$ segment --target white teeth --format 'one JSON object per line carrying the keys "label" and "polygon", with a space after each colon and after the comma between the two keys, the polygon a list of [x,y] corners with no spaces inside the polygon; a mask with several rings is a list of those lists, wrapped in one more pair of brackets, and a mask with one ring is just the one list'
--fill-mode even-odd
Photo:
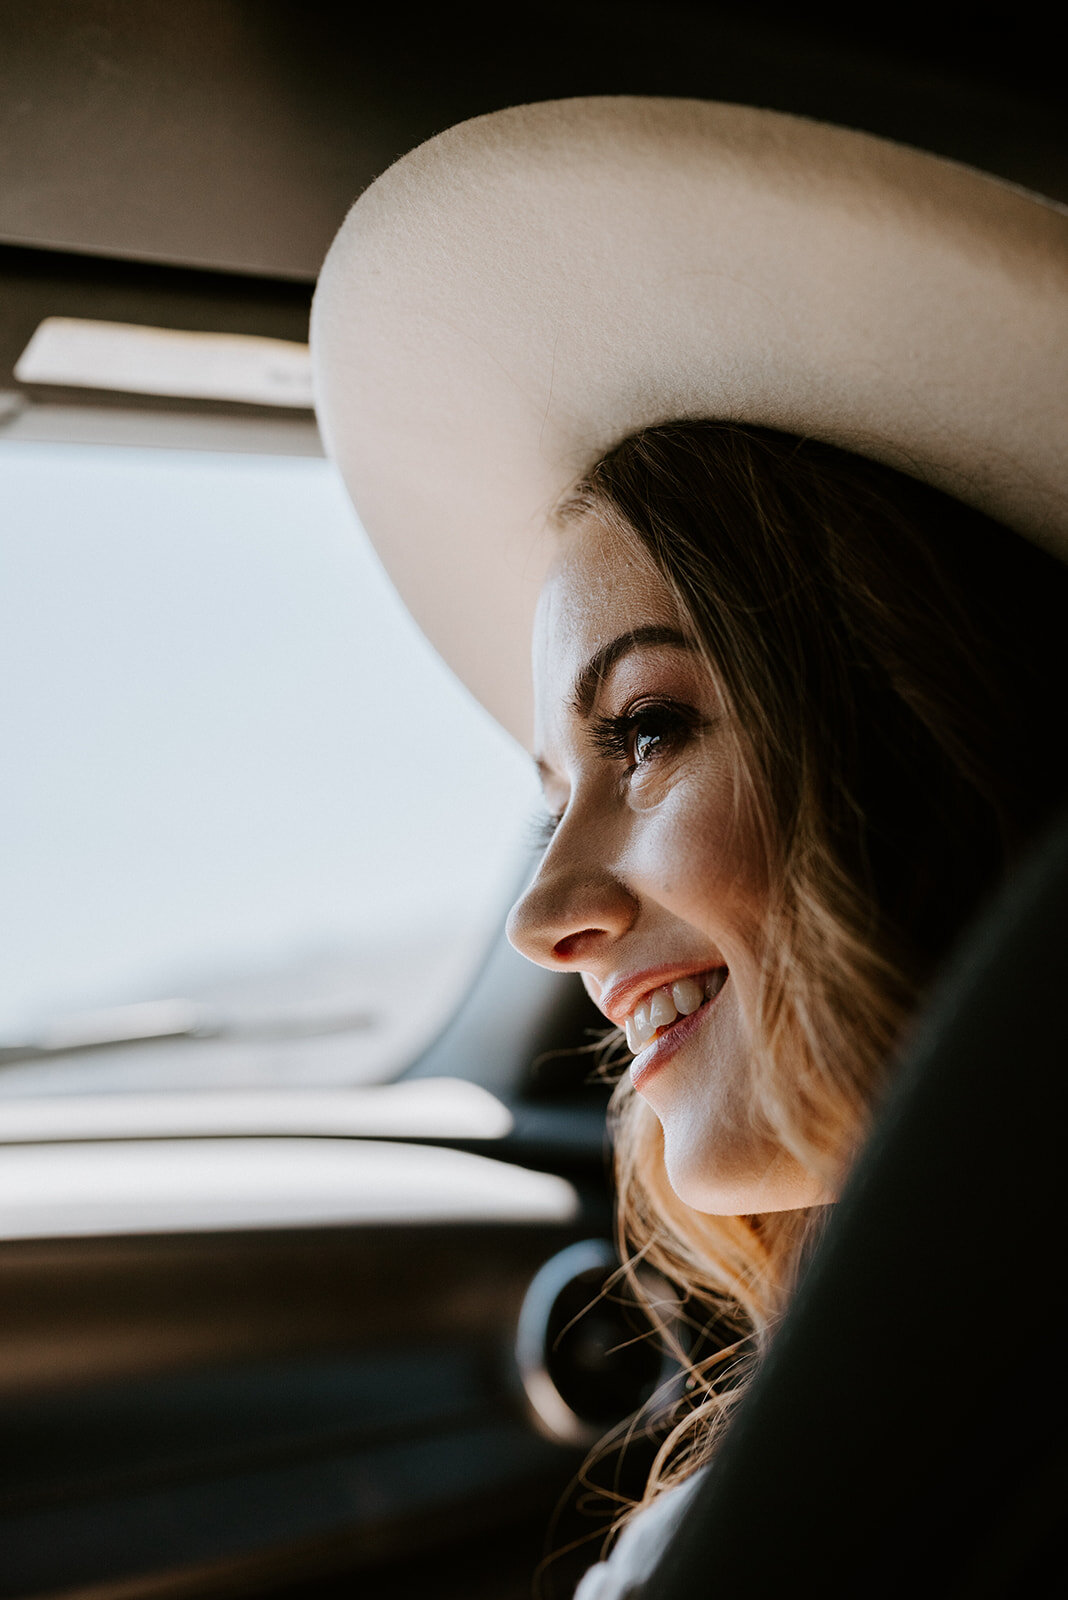
{"label": "white teeth", "polygon": [[668,1025],[676,1020],[678,1009],[673,1000],[671,990],[665,987],[655,991],[649,1002],[649,1022],[655,1028]]}
{"label": "white teeth", "polygon": [[684,1016],[689,1015],[698,1009],[705,999],[704,986],[694,978],[685,978],[675,982],[672,986],[671,994],[677,1012]]}
{"label": "white teeth", "polygon": [[645,1046],[652,1038],[656,1030],[656,1025],[650,1020],[648,1003],[644,1002],[636,1007],[630,1019],[633,1025],[633,1032],[639,1050]]}
{"label": "white teeth", "polygon": [[668,1026],[677,1020],[678,1016],[689,1016],[720,992],[728,976],[726,968],[718,968],[699,977],[687,977],[660,988],[637,1006],[624,1023],[628,1047],[633,1054],[638,1054],[652,1039],[660,1028]]}

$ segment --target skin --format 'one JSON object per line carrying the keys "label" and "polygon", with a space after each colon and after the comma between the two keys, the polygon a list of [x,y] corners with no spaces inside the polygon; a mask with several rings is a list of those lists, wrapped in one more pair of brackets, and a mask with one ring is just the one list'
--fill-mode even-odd
{"label": "skin", "polygon": [[[758,1126],[753,1110],[751,1048],[759,972],[760,928],[766,902],[758,854],[736,812],[737,761],[722,701],[708,670],[684,639],[621,646],[580,707],[575,686],[596,654],[642,629],[682,633],[671,593],[657,572],[610,531],[591,521],[567,531],[539,602],[534,641],[536,758],[555,828],[535,877],[510,914],[508,932],[513,945],[530,960],[554,970],[580,972],[591,998],[617,1022],[636,1003],[630,996],[643,974],[698,973],[726,965],[730,974],[719,995],[678,1049],[636,1084],[663,1124],[667,1175],[678,1197],[698,1211],[729,1216],[823,1203],[826,1191]],[[599,718],[627,718],[615,730],[616,748],[605,751],[595,739]]]}

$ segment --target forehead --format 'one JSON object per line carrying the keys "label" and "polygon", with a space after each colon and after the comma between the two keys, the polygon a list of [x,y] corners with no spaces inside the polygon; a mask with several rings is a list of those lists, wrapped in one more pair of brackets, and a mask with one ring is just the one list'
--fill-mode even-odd
{"label": "forehead", "polygon": [[556,554],[539,599],[534,628],[533,666],[537,724],[542,728],[554,710],[566,709],[576,676],[595,652],[620,635],[647,625],[678,626],[678,616],[671,592],[639,545],[593,519],[587,519],[560,532]]}

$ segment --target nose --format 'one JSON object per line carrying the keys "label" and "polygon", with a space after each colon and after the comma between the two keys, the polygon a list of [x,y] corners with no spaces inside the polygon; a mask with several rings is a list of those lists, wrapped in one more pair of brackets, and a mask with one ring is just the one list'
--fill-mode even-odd
{"label": "nose", "polygon": [[555,838],[531,884],[512,908],[507,925],[507,936],[518,952],[537,964],[556,970],[590,970],[609,953],[610,947],[632,927],[638,912],[638,900],[623,880],[606,865],[583,856],[572,839],[570,848],[560,832]]}

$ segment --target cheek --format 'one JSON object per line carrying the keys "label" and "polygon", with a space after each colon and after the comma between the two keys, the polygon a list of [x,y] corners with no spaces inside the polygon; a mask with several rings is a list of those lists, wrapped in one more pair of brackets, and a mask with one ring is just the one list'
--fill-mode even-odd
{"label": "cheek", "polygon": [[728,785],[704,774],[675,784],[657,803],[634,812],[633,843],[628,864],[635,877],[657,901],[694,927],[721,927],[724,921],[752,926],[759,896],[751,849],[735,816],[733,795]]}

